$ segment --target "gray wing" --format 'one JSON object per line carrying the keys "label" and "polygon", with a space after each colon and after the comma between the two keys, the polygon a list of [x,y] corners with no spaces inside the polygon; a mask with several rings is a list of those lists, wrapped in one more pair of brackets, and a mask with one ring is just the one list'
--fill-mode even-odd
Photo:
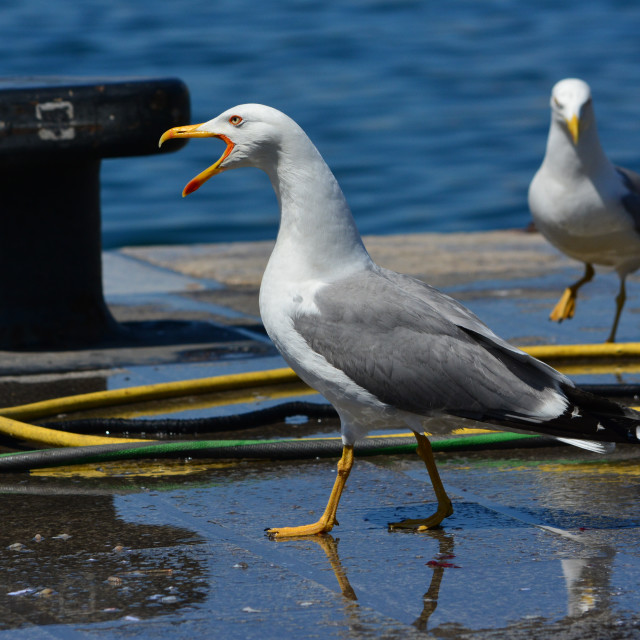
{"label": "gray wing", "polygon": [[414,278],[379,268],[331,284],[320,290],[314,299],[321,315],[298,315],[293,325],[313,350],[323,355],[329,362],[382,401],[398,408],[423,415],[438,412],[481,420],[509,416],[536,416],[550,389],[558,389],[560,384],[573,385],[564,376],[513,347],[499,338],[471,312],[458,302]]}
{"label": "gray wing", "polygon": [[636,231],[640,232],[640,174],[621,167],[615,167],[619,175],[620,175],[625,186],[628,191],[621,199],[622,204],[625,209],[633,219]]}

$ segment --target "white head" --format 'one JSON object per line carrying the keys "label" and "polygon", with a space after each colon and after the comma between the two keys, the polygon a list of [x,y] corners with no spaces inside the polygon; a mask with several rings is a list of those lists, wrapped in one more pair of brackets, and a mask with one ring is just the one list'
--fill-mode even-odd
{"label": "white head", "polygon": [[260,168],[265,170],[275,164],[285,139],[289,147],[297,142],[309,140],[303,130],[290,118],[276,109],[261,104],[244,104],[229,109],[210,121],[200,124],[175,127],[165,132],[160,139],[159,146],[169,139],[178,138],[214,137],[222,139],[227,145],[226,150],[216,162],[189,182],[183,192],[183,197],[198,189],[207,180],[218,173],[234,168],[251,166]]}
{"label": "white head", "polygon": [[553,117],[570,135],[574,145],[577,145],[582,132],[587,130],[593,124],[594,120],[590,87],[587,83],[579,79],[567,78],[556,83],[552,90],[550,103]]}

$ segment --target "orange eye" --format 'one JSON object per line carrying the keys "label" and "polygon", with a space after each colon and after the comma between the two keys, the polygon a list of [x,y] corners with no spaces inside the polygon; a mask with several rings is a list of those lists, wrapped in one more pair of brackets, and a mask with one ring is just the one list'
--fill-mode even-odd
{"label": "orange eye", "polygon": [[241,117],[237,115],[234,115],[229,118],[229,123],[235,126],[239,125],[242,121]]}

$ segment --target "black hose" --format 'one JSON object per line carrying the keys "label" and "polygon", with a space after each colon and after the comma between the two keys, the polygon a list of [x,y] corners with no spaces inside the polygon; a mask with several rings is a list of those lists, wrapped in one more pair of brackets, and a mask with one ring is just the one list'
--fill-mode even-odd
{"label": "black hose", "polygon": [[169,418],[153,419],[91,418],[83,419],[43,422],[42,426],[49,428],[84,434],[110,433],[149,434],[163,433],[180,434],[213,433],[251,428],[282,421],[294,415],[304,415],[310,418],[337,418],[337,413],[331,405],[323,403],[292,401],[261,409],[231,415],[184,419]]}
{"label": "black hose", "polygon": [[[330,404],[299,401],[283,402],[270,407],[237,414],[186,419],[167,418],[153,419],[95,418],[58,421],[48,421],[41,423],[44,427],[82,434],[118,433],[139,434],[156,434],[160,433],[190,435],[201,433],[214,433],[247,429],[283,421],[288,417],[295,415],[304,415],[310,418],[338,418],[335,410]],[[634,384],[615,385],[595,384],[587,384],[578,386],[582,390],[605,397],[618,398],[632,398],[640,396],[640,385]]]}

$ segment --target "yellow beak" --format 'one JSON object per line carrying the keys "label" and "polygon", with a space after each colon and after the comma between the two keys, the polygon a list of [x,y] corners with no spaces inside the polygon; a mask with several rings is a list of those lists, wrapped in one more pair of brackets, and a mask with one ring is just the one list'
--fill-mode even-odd
{"label": "yellow beak", "polygon": [[577,116],[573,115],[571,119],[567,121],[567,125],[573,141],[574,145],[577,145],[579,138],[579,120]]}
{"label": "yellow beak", "polygon": [[182,193],[183,197],[192,193],[214,175],[223,171],[224,169],[220,168],[221,163],[226,159],[233,149],[235,145],[227,136],[207,131],[203,131],[197,130],[202,124],[195,124],[175,127],[166,131],[161,137],[159,141],[159,147],[167,140],[177,138],[192,138],[215,137],[219,138],[225,141],[228,146],[222,156],[212,165],[192,179],[185,187]]}

